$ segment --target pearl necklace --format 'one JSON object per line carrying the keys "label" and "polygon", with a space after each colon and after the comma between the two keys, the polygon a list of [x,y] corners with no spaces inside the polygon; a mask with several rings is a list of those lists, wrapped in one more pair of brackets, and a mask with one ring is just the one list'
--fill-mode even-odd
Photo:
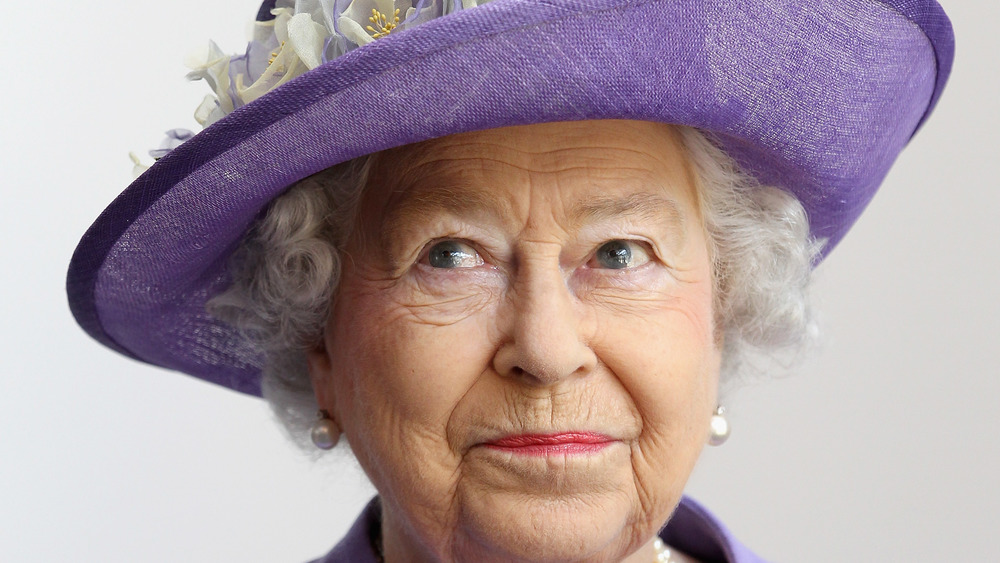
{"label": "pearl necklace", "polygon": [[656,553],[656,557],[653,563],[679,563],[673,556],[671,551],[659,537],[655,537],[653,546]]}

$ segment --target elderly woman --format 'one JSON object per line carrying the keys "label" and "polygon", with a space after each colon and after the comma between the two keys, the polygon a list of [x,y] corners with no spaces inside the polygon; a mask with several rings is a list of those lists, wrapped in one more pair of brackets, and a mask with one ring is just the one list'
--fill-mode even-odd
{"label": "elderly woman", "polygon": [[89,334],[120,352],[252,394],[263,394],[293,437],[327,450],[345,438],[379,494],[345,538],[322,561],[760,561],[682,491],[705,443],[723,443],[729,431],[719,399],[719,384],[735,377],[745,351],[796,350],[811,330],[806,297],[810,268],[833,248],[867,204],[893,160],[935,104],[948,75],[952,49],[949,22],[933,0],[827,2],[603,0],[584,2],[340,2],[264,2],[247,54],[229,58],[214,48],[194,74],[216,90],[197,111],[209,128],[192,138],[175,132],[155,164],[118,198],[84,237],[71,266],[68,287],[75,316]]}

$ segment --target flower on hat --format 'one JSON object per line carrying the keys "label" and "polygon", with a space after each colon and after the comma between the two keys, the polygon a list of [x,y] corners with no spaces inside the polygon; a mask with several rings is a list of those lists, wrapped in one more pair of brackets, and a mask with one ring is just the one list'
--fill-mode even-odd
{"label": "flower on hat", "polygon": [[[237,109],[302,74],[349,51],[401,30],[459,10],[473,8],[490,0],[278,0],[271,12],[272,20],[255,22],[252,37],[244,53],[237,55],[226,55],[212,40],[197,61],[189,64],[191,69],[187,76],[191,80],[205,80],[212,90],[196,109],[194,117],[203,127],[207,127]],[[182,130],[170,130],[159,149],[150,152],[155,159],[164,156],[194,134],[183,135],[174,133]],[[131,153],[136,177],[149,167]]]}
{"label": "flower on hat", "polygon": [[489,0],[297,0],[280,0],[272,11],[273,20],[255,22],[253,36],[244,54],[228,57],[211,41],[202,61],[193,66],[187,78],[205,80],[213,90],[196,110],[195,117],[204,127],[210,125],[234,110],[304,73],[355,48],[365,45],[399,30],[405,29],[457,10],[475,7]]}
{"label": "flower on hat", "polygon": [[[443,6],[438,1],[418,2],[414,5],[410,0],[395,1],[391,0],[353,0],[337,19],[339,33],[353,45],[358,46],[367,44],[396,30],[419,24],[444,14]],[[468,7],[476,6],[476,2],[470,2]]]}
{"label": "flower on hat", "polygon": [[272,10],[273,20],[255,23],[253,36],[244,54],[233,56],[225,55],[214,42],[210,42],[204,60],[192,68],[187,78],[194,80],[204,79],[215,93],[207,95],[195,112],[195,118],[203,126],[208,126],[234,110],[252,101],[280,85],[321,64],[325,41],[330,35],[324,26],[314,21],[309,13],[296,14],[292,8],[277,8]]}
{"label": "flower on hat", "polygon": [[187,75],[190,80],[204,79],[215,92],[215,96],[207,95],[195,113],[195,119],[203,126],[209,125],[235,109],[235,96],[231,92],[231,83],[229,72],[231,57],[225,54],[215,43],[210,41],[203,62],[193,67],[191,72]]}

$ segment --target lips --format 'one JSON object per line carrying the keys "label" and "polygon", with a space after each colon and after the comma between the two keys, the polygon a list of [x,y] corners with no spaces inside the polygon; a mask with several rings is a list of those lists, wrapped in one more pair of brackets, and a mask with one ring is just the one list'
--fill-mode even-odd
{"label": "lips", "polygon": [[543,456],[559,454],[566,455],[582,455],[598,452],[609,446],[616,441],[609,436],[597,433],[585,432],[566,432],[551,434],[533,434],[511,435],[483,444],[486,448],[519,455]]}

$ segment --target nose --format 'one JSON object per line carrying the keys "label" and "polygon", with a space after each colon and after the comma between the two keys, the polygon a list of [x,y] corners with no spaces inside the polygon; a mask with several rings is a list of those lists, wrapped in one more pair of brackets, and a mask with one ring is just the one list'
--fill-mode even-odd
{"label": "nose", "polygon": [[517,378],[528,384],[539,386],[551,385],[570,377],[583,375],[592,371],[596,364],[596,356],[586,341],[581,306],[571,292],[557,263],[547,267],[535,265],[519,272],[510,295],[500,316],[504,325],[504,339],[494,358],[494,368],[501,375]]}

